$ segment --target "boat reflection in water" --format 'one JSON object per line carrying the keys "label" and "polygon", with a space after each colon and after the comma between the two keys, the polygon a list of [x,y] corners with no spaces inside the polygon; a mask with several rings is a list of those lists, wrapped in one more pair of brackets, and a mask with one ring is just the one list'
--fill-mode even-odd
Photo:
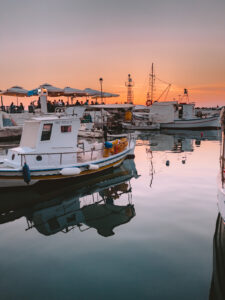
{"label": "boat reflection in water", "polygon": [[219,141],[221,134],[221,130],[204,130],[200,131],[196,130],[175,130],[169,129],[158,132],[151,132],[148,134],[137,134],[137,138],[136,147],[146,145],[146,150],[147,156],[149,163],[149,171],[150,181],[149,186],[152,187],[154,178],[156,173],[160,171],[162,164],[167,168],[171,166],[174,167],[176,163],[184,165],[188,163],[188,156],[190,156],[196,147],[200,147],[202,142],[207,141]]}
{"label": "boat reflection in water", "polygon": [[0,209],[0,223],[5,223],[19,218],[23,216],[27,217],[28,229],[35,227],[42,235],[51,235],[61,231],[68,232],[76,227],[82,231],[86,230],[90,228],[95,228],[100,235],[107,237],[114,234],[113,228],[129,222],[135,215],[134,205],[132,203],[132,192],[130,180],[138,177],[136,167],[133,159],[126,159],[121,166],[112,171],[99,176],[98,178],[93,178],[88,181],[78,184],[63,185],[62,187],[55,187],[53,191],[46,187],[46,189],[36,189],[24,190],[18,189],[15,193],[6,192],[1,194]]}
{"label": "boat reflection in water", "polygon": [[175,130],[170,129],[159,132],[152,132],[146,136],[142,134],[138,136],[142,141],[147,141],[152,151],[161,151],[184,152],[191,152],[194,150],[194,146],[200,146],[202,141],[207,141],[205,140],[214,141],[218,141],[221,136],[221,130],[204,130],[200,131],[196,130]]}

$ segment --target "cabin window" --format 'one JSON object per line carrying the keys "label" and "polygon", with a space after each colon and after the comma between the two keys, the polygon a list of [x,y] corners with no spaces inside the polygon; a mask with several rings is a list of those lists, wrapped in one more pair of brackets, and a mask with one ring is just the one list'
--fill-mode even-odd
{"label": "cabin window", "polygon": [[15,154],[12,154],[12,157],[11,157],[13,161],[15,158]]}
{"label": "cabin window", "polygon": [[66,126],[61,126],[61,132],[63,133],[67,132],[71,132],[72,130],[72,126],[70,125]]}
{"label": "cabin window", "polygon": [[41,137],[41,141],[45,141],[50,140],[51,137],[52,127],[53,124],[45,124],[44,123]]}

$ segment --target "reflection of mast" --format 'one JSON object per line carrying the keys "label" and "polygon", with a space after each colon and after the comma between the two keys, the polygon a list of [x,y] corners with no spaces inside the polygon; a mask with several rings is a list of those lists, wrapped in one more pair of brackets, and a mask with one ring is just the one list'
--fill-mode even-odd
{"label": "reflection of mast", "polygon": [[153,163],[153,154],[151,149],[150,148],[146,148],[146,151],[148,156],[150,160],[150,167],[151,165],[149,172],[150,177],[151,177],[149,186],[152,187],[152,185],[154,177],[154,172],[155,174]]}
{"label": "reflection of mast", "polygon": [[133,89],[134,83],[132,79],[130,74],[128,74],[128,80],[129,81],[125,82],[125,86],[127,87],[127,104],[133,104],[134,97],[133,96]]}

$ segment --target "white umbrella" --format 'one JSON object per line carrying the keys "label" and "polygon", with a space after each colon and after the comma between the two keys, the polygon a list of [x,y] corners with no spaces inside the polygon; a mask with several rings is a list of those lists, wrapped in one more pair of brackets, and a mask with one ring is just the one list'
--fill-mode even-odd
{"label": "white umbrella", "polygon": [[64,93],[63,89],[59,88],[58,88],[47,83],[45,83],[39,86],[41,87],[38,88],[43,88],[47,90],[48,94],[48,96],[53,97],[63,96],[64,94]]}
{"label": "white umbrella", "polygon": [[88,88],[84,89],[84,91],[90,96],[101,96],[101,91],[96,90]]}
{"label": "white umbrella", "polygon": [[67,96],[79,96],[77,97],[87,96],[87,94],[84,90],[76,89],[68,87],[65,87],[64,90],[64,95]]}
{"label": "white umbrella", "polygon": [[92,98],[98,98],[102,96],[102,98],[118,97],[120,96],[119,94],[115,94],[104,92],[101,93],[101,91],[96,90],[88,88],[87,87],[84,91],[88,93],[89,96],[92,96]]}
{"label": "white umbrella", "polygon": [[101,96],[101,93],[97,95],[92,96],[93,99],[100,98],[98,97],[102,98],[100,97],[105,98],[119,97],[120,95],[119,94],[115,94],[103,92]]}
{"label": "white umbrella", "polygon": [[1,95],[13,96],[20,97],[26,97],[28,92],[28,90],[21,88],[23,87],[18,86],[14,86],[10,88],[1,92]]}

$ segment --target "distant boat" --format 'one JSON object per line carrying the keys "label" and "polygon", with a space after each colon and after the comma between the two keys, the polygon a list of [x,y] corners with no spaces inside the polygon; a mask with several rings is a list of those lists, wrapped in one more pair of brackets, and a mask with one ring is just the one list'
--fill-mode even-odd
{"label": "distant boat", "polygon": [[179,105],[177,101],[170,101],[166,102],[155,102],[150,108],[150,113],[153,119],[156,123],[160,123],[160,128],[162,129],[166,128],[173,129],[216,129],[221,127],[219,120],[219,115],[212,116],[208,116],[200,117],[195,116],[195,107],[194,103],[179,103]]}

